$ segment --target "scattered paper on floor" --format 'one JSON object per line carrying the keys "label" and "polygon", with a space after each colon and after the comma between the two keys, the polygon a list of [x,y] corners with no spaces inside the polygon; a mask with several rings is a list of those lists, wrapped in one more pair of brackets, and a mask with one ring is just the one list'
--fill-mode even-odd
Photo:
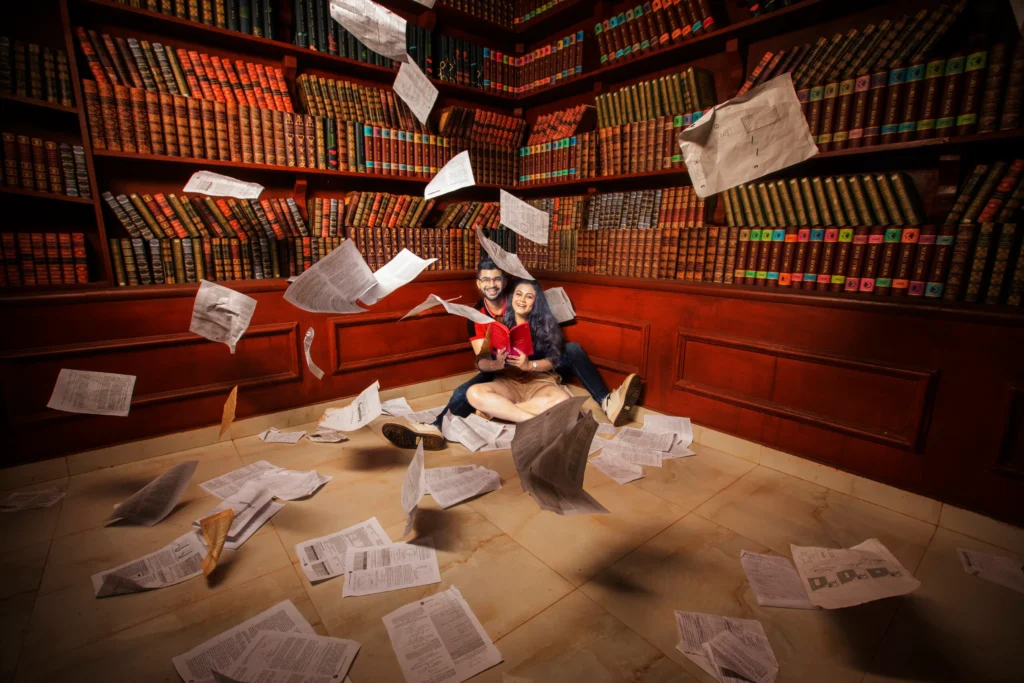
{"label": "scattered paper on floor", "polygon": [[238,386],[236,385],[230,392],[222,410],[222,420],[218,440],[222,438],[228,431],[235,418],[237,405]]}
{"label": "scattered paper on floor", "polygon": [[[204,517],[212,516],[230,508],[233,512],[233,519],[228,531],[224,547],[233,551],[244,544],[258,529],[285,505],[273,502],[273,494],[258,481],[253,481],[248,483],[236,494],[211,510]],[[201,529],[201,519],[193,521],[193,528]]]}
{"label": "scattered paper on floor", "polygon": [[324,475],[315,470],[303,471],[282,469],[278,468],[266,472],[260,477],[256,481],[259,486],[266,487],[275,497],[283,500],[292,501],[307,497],[314,493],[321,487],[333,479],[331,475]]}
{"label": "scattered paper on floor", "polygon": [[921,585],[877,539],[870,539],[848,549],[791,546],[795,565],[812,604],[827,609],[849,607],[880,599],[907,594],[917,589]]}
{"label": "scattered paper on floor", "polygon": [[345,432],[354,431],[365,426],[381,415],[382,411],[379,395],[379,382],[375,382],[365,389],[353,400],[351,404],[342,408],[333,408],[327,409],[318,424],[318,428],[325,428]]}
{"label": "scattered paper on floor", "polygon": [[640,466],[621,459],[615,455],[606,452],[588,461],[598,470],[614,480],[621,485],[623,485],[644,477],[643,469]]}
{"label": "scattered paper on floor", "polygon": [[674,436],[673,450],[677,445],[688,449],[693,441],[692,424],[690,418],[671,416],[646,414],[644,420],[643,431],[657,433],[668,433]]}
{"label": "scattered paper on floor", "polygon": [[408,403],[405,397],[400,397],[381,402],[382,414],[385,415],[399,417],[412,415],[414,411]]}
{"label": "scattered paper on floor", "polygon": [[740,560],[759,605],[763,606],[799,609],[816,609],[808,597],[801,579],[788,558],[779,556],[756,553],[742,550]]}
{"label": "scattered paper on floor", "polygon": [[466,467],[450,467],[425,470],[425,480],[426,490],[443,510],[466,500],[501,488],[500,474],[492,470],[475,465]]}
{"label": "scattered paper on floor", "polygon": [[238,199],[258,199],[264,187],[256,183],[246,182],[224,175],[208,171],[199,171],[194,173],[184,187],[182,192],[193,192],[213,196],[230,197]]}
{"label": "scattered paper on floor", "polygon": [[296,307],[309,312],[337,313],[345,314],[366,312],[356,301],[378,283],[356,247],[354,240],[344,240],[341,245],[301,274],[296,279],[285,291],[284,299]]}
{"label": "scattered paper on floor", "polygon": [[657,467],[661,467],[663,454],[662,452],[630,445],[620,442],[616,442],[614,439],[607,442],[603,448],[603,454],[610,455],[624,461],[638,465]]}
{"label": "scattered paper on floor", "polygon": [[465,187],[476,185],[469,152],[464,150],[449,160],[430,181],[424,191],[424,198],[429,200]]}
{"label": "scattered paper on floor", "polygon": [[151,590],[171,586],[202,574],[202,561],[206,551],[198,537],[192,530],[162,548],[152,553],[114,568],[92,575],[91,579],[96,598]]}
{"label": "scattered paper on floor", "polygon": [[516,254],[506,251],[496,243],[485,236],[481,228],[476,228],[476,235],[478,240],[488,255],[501,270],[514,277],[529,280],[535,279],[525,268]]}
{"label": "scattered paper on floor", "polygon": [[978,577],[998,584],[1024,594],[1024,564],[1014,558],[999,556],[958,548],[957,552],[963,567],[965,571]]}
{"label": "scattered paper on floor", "polygon": [[261,478],[269,472],[283,469],[264,460],[261,460],[202,483],[199,486],[208,493],[225,500],[237,494],[245,484]]}
{"label": "scattered paper on floor", "polygon": [[229,347],[230,352],[234,355],[237,344],[249,326],[257,303],[255,299],[236,291],[210,281],[202,280],[194,302],[192,316],[189,331],[212,341],[224,343]]}
{"label": "scattered paper on floor", "polygon": [[47,406],[52,409],[76,413],[116,416],[128,416],[136,378],[131,375],[65,369],[61,369]]}
{"label": "scattered paper on floor", "polygon": [[437,583],[441,581],[435,551],[431,538],[422,538],[413,543],[394,543],[386,546],[362,548],[349,547],[346,552],[346,570],[343,597],[361,596]]}
{"label": "scattered paper on floor", "polygon": [[387,545],[393,543],[375,516],[370,519],[337,532],[296,544],[295,550],[304,574],[311,583],[325,580],[337,576],[343,575],[346,571],[345,561],[348,547],[362,548]]}
{"label": "scattered paper on floor", "polygon": [[447,590],[409,604],[385,616],[383,621],[407,683],[433,683],[437,681],[448,683],[460,683],[500,663],[502,656],[456,587],[452,586]]}
{"label": "scattered paper on floor", "polygon": [[360,647],[359,643],[349,640],[318,635],[292,632],[265,631],[256,635],[226,674],[232,680],[241,683],[333,683],[341,680],[346,676]]}
{"label": "scattered paper on floor", "polygon": [[528,203],[503,190],[499,190],[499,223],[529,240],[536,243],[547,245],[549,233],[550,217],[548,213],[532,206]]}
{"label": "scattered paper on floor", "polygon": [[403,510],[407,516],[407,523],[403,533],[403,537],[409,534],[413,529],[418,506],[426,492],[426,487],[424,469],[424,448],[422,438],[417,441],[417,448],[415,454],[408,467],[403,483],[401,494],[401,502]]}
{"label": "scattered paper on floor", "polygon": [[[760,622],[756,620],[740,619],[709,614],[679,611],[675,611],[677,629],[680,640],[677,646],[678,650],[716,680],[722,681],[714,664],[709,658],[703,646],[722,632],[728,632],[737,637],[747,649],[756,652],[760,658],[769,662],[778,671],[778,664],[769,641]],[[727,680],[722,683],[732,683]]]}
{"label": "scattered paper on floor", "polygon": [[461,444],[471,452],[476,452],[488,443],[487,439],[478,433],[465,419],[447,412],[442,419],[442,433],[445,439],[452,442]]}
{"label": "scattered paper on floor", "polygon": [[0,512],[14,512],[49,507],[62,500],[66,495],[66,491],[53,487],[27,491],[17,491],[10,494],[0,504]]}
{"label": "scattered paper on floor", "polygon": [[202,563],[202,569],[204,576],[209,576],[215,568],[228,537],[229,530],[234,520],[234,514],[232,509],[228,508],[200,520],[200,528],[207,550],[207,554]]}
{"label": "scattered paper on floor", "polygon": [[721,681],[730,681],[737,679],[754,683],[772,683],[780,669],[768,659],[763,651],[758,648],[749,646],[730,631],[722,631],[709,641],[702,645],[705,655],[715,668],[717,678]]}
{"label": "scattered paper on floor", "polygon": [[616,432],[616,428],[613,424],[609,423],[599,423],[597,433],[599,435],[614,435]]}
{"label": "scattered paper on floor", "polygon": [[315,635],[315,631],[290,600],[285,600],[244,622],[208,640],[187,652],[173,658],[172,662],[182,680],[188,683],[214,683],[212,670],[230,671],[234,663],[256,637],[263,632],[301,633]]}
{"label": "scattered paper on floor", "polygon": [[443,405],[415,412],[405,416],[407,420],[420,424],[432,425],[437,418],[445,408],[446,406]]}
{"label": "scattered paper on floor", "polygon": [[315,335],[314,328],[310,327],[305,334],[303,343],[305,360],[307,366],[310,371],[318,380],[323,378],[324,371],[316,365],[311,356],[311,349]]}
{"label": "scattered paper on floor", "polygon": [[347,441],[348,437],[341,431],[324,428],[318,428],[315,432],[306,436],[309,441],[320,443],[335,443]]}
{"label": "scattered paper on floor", "polygon": [[628,427],[623,427],[611,441],[617,444],[632,446],[637,448],[662,452],[670,450],[675,442],[675,436],[670,433],[655,432]]}
{"label": "scattered paper on floor", "polygon": [[282,432],[275,428],[271,427],[258,435],[259,439],[267,443],[280,443],[295,444],[305,435],[305,431],[291,432]]}
{"label": "scattered paper on floor", "polygon": [[119,519],[147,526],[153,526],[162,520],[174,509],[187,487],[199,462],[193,460],[177,464],[156,478],[125,501],[116,505],[108,520]]}

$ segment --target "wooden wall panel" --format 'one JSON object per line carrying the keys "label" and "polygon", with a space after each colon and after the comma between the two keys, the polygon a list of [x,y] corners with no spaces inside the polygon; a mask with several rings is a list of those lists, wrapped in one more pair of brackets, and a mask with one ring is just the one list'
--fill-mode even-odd
{"label": "wooden wall panel", "polygon": [[628,374],[635,373],[642,376],[647,374],[650,337],[650,321],[635,318],[578,312],[576,323],[564,328],[566,341],[576,342],[584,348],[610,387],[616,385]]}

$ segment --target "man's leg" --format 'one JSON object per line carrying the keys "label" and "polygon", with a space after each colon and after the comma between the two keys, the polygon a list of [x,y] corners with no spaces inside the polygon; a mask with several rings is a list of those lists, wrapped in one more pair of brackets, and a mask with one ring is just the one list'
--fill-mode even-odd
{"label": "man's leg", "polygon": [[[416,448],[417,438],[423,438],[425,450],[440,450],[446,447],[446,441],[442,436],[435,434],[419,434],[405,424],[397,423],[386,423],[382,429],[382,433],[392,444],[404,448]],[[469,387],[493,379],[493,373],[480,373],[455,389],[448,403],[438,416],[433,424],[437,430],[441,430],[443,416],[450,411],[455,415],[461,417],[467,417],[474,410],[468,401],[467,394]]]}
{"label": "man's leg", "polygon": [[631,420],[632,410],[639,398],[642,382],[641,378],[631,373],[614,392],[609,392],[599,373],[581,346],[573,342],[567,342],[565,346],[562,359],[557,369],[565,382],[573,376],[577,377],[585,388],[599,405],[614,426],[620,426]]}
{"label": "man's leg", "polygon": [[443,416],[449,411],[456,416],[465,418],[471,414],[474,410],[467,397],[468,390],[471,386],[482,383],[491,381],[494,377],[494,373],[487,373],[479,372],[478,374],[455,389],[452,394],[447,405],[438,416],[433,425],[439,429],[441,428]]}

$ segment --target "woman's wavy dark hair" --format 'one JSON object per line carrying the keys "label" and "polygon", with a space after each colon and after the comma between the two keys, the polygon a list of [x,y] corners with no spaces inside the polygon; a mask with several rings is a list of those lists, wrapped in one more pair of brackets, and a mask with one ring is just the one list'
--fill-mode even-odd
{"label": "woman's wavy dark hair", "polygon": [[[550,309],[545,296],[538,282],[533,280],[520,280],[516,283],[515,288],[525,284],[532,287],[535,292],[535,300],[533,308],[527,317],[529,322],[532,340],[535,354],[540,354],[551,362],[553,366],[557,366],[561,357],[564,341],[560,326]],[[511,300],[515,290],[509,293],[503,323],[510,329],[516,324],[515,313],[511,304]]]}

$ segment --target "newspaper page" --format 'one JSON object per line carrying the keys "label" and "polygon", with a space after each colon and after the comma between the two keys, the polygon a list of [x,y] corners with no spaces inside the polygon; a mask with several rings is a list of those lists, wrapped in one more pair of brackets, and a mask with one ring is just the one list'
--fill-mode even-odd
{"label": "newspaper page", "polygon": [[153,526],[162,520],[174,509],[188,485],[199,462],[193,460],[177,464],[159,476],[126,500],[116,505],[108,520],[119,519],[147,526]]}
{"label": "newspaper page", "polygon": [[[233,511],[234,517],[228,532],[228,542],[237,540],[247,528],[272,501],[273,495],[270,490],[262,486],[258,480],[248,483],[230,499],[224,501],[209,511],[204,517],[208,517],[229,509]],[[193,522],[193,528],[200,529],[202,519],[198,519]]]}
{"label": "newspaper page", "polygon": [[151,590],[171,586],[202,574],[202,561],[206,551],[196,534],[191,530],[160,549],[140,558],[111,569],[92,575],[91,580],[97,598]]}
{"label": "newspaper page", "polygon": [[447,162],[430,181],[425,189],[424,198],[429,200],[465,187],[472,186],[476,184],[468,150],[458,154]]}
{"label": "newspaper page", "polygon": [[208,493],[224,500],[234,496],[246,483],[258,479],[269,471],[283,469],[264,460],[261,460],[239,469],[230,472],[200,484],[201,488]]}
{"label": "newspaper page", "polygon": [[494,322],[494,319],[489,317],[469,306],[450,303],[459,297],[448,300],[444,300],[435,295],[430,294],[425,301],[412,309],[399,320],[403,320],[407,318],[439,305],[443,306],[446,312],[450,314],[460,316],[477,323],[488,324]]}
{"label": "newspaper page", "polygon": [[442,420],[442,434],[447,441],[459,443],[466,447],[468,451],[475,452],[479,450],[488,443],[487,439],[477,433],[469,423],[463,418],[456,416],[449,412],[445,414]]}
{"label": "newspaper page", "polygon": [[361,296],[361,300],[368,305],[374,304],[415,279],[426,268],[437,260],[436,258],[428,259],[422,259],[407,249],[403,250],[373,274],[376,281],[375,286]]}
{"label": "newspaper page", "polygon": [[399,397],[381,403],[382,413],[384,415],[399,417],[411,415],[414,412],[405,397]]}
{"label": "newspaper page", "polygon": [[331,475],[324,475],[315,470],[305,471],[278,469],[266,472],[256,481],[258,485],[266,488],[277,498],[290,501],[310,496],[321,487],[333,479]]}
{"label": "newspaper page", "polygon": [[182,192],[193,192],[211,196],[230,197],[241,199],[258,199],[264,187],[256,183],[246,182],[220,174],[208,171],[200,171],[193,174],[184,187]]}
{"label": "newspaper page", "polygon": [[395,95],[402,99],[420,122],[426,125],[438,95],[438,90],[420,69],[414,60],[409,59],[401,64],[398,74],[393,84],[393,88]]}
{"label": "newspaper page", "polygon": [[535,279],[525,268],[516,254],[508,252],[502,248],[483,234],[482,229],[477,228],[476,233],[478,240],[485,251],[488,255],[501,270],[513,277],[522,279],[531,280]]}
{"label": "newspaper page", "polygon": [[362,428],[381,415],[381,404],[379,398],[379,382],[375,382],[362,391],[351,404],[342,408],[335,408],[327,409],[318,424],[318,428],[325,428],[345,432],[350,432]]}
{"label": "newspaper page", "polygon": [[432,424],[446,407],[447,406],[439,406],[415,412],[405,416],[407,420],[410,420],[416,423],[430,425]]}
{"label": "newspaper page", "polygon": [[329,8],[330,16],[368,48],[381,55],[403,63],[406,59],[406,20],[400,16],[369,0],[330,0]]}
{"label": "newspaper page", "polygon": [[265,632],[298,633],[314,635],[315,631],[290,600],[286,600],[182,654],[171,659],[179,676],[187,683],[214,683],[213,670],[230,671],[234,663],[258,634]]}
{"label": "newspaper page", "polygon": [[760,606],[800,609],[816,609],[809,599],[799,576],[788,558],[779,556],[756,553],[742,550],[740,560],[757,601]]}
{"label": "newspaper page", "polygon": [[204,543],[207,549],[207,554],[204,558],[201,566],[204,576],[209,576],[215,568],[226,542],[230,527],[234,519],[233,510],[229,508],[200,520],[200,528]]}
{"label": "newspaper page", "polygon": [[617,444],[626,445],[649,450],[664,452],[669,450],[675,441],[674,435],[670,433],[657,433],[646,430],[642,430],[630,427],[623,427],[611,441]]}
{"label": "newspaper page", "polygon": [[999,556],[958,548],[957,552],[964,570],[971,574],[1024,594],[1024,564],[1013,558]]}
{"label": "newspaper page", "polygon": [[47,407],[67,412],[116,416],[128,416],[136,377],[131,375],[63,369],[61,369]]}
{"label": "newspaper page", "polygon": [[598,470],[621,485],[643,478],[645,476],[643,470],[640,466],[621,459],[612,453],[606,452],[588,461]]}
{"label": "newspaper page", "polygon": [[621,460],[638,465],[657,467],[662,467],[662,452],[618,442],[613,439],[609,441],[604,445],[603,454],[607,455],[611,455]]}
{"label": "newspaper page", "polygon": [[748,646],[730,631],[724,631],[719,633],[711,640],[703,644],[704,654],[714,667],[719,680],[726,682],[736,680],[751,683],[770,683],[778,673],[778,667],[771,664],[761,651]]}
{"label": "newspaper page", "polygon": [[222,410],[222,420],[218,440],[222,438],[229,429],[235,418],[237,404],[238,386],[236,385],[229,394]]}
{"label": "newspaper page", "polygon": [[556,287],[544,291],[545,297],[551,311],[554,316],[559,323],[564,323],[572,321],[576,318],[576,313],[567,294],[562,287]]}
{"label": "newspaper page", "polygon": [[318,428],[314,433],[308,434],[306,438],[311,442],[320,443],[337,443],[347,441],[348,437],[344,433],[340,431],[324,428]]}
{"label": "newspaper page", "polygon": [[720,633],[729,632],[735,636],[748,648],[756,652],[778,670],[778,663],[761,623],[756,620],[739,619],[695,612],[684,612],[676,610],[675,615],[680,641],[677,645],[677,649],[712,677],[721,680],[713,664],[702,647]]}
{"label": "newspaper page", "polygon": [[917,589],[921,585],[878,540],[872,538],[848,549],[791,546],[794,562],[812,604],[827,609],[849,607],[880,599],[907,594]]}
{"label": "newspaper page", "polygon": [[50,507],[63,499],[66,495],[66,491],[53,487],[43,489],[13,492],[0,503],[0,512],[15,512]]}
{"label": "newspaper page", "polygon": [[447,683],[460,683],[500,663],[503,658],[457,588],[453,586],[447,590],[409,604],[385,616],[383,620],[397,658],[402,668],[406,683],[434,683],[441,680]]}
{"label": "newspaper page", "polygon": [[818,154],[818,148],[810,133],[806,119],[801,111],[790,74],[786,73],[751,89],[747,93],[717,105],[707,114],[681,132],[678,141],[696,193],[701,199],[795,164]]}
{"label": "newspaper page", "polygon": [[417,539],[416,544],[406,543],[394,543],[386,546],[362,548],[349,547],[346,552],[346,570],[343,597],[362,596],[441,582],[436,555],[431,538]]}
{"label": "newspaper page", "polygon": [[435,0],[415,0],[413,1],[428,8],[433,8],[434,4],[435,4]]}
{"label": "newspaper page", "polygon": [[687,448],[693,443],[693,432],[690,418],[671,416],[646,414],[644,420],[643,431],[655,433],[669,433],[674,435],[675,439],[673,448],[677,445]]}
{"label": "newspaper page", "polygon": [[306,364],[311,373],[318,379],[322,379],[324,374],[323,370],[316,365],[311,356],[311,349],[315,334],[314,330],[311,326],[305,334],[303,344]]}
{"label": "newspaper page", "polygon": [[202,280],[194,302],[192,316],[189,331],[212,341],[224,343],[229,347],[230,352],[234,355],[237,344],[250,324],[257,303],[254,298],[207,280]]}
{"label": "newspaper page", "polygon": [[[500,475],[495,471],[482,467],[473,467],[468,471],[464,471],[445,476],[436,475],[426,480],[426,490],[435,500],[442,509],[446,509],[466,500],[501,488]],[[461,469],[459,468],[442,468],[446,469]],[[434,470],[427,470],[428,474]]]}
{"label": "newspaper page", "polygon": [[500,205],[500,224],[505,226],[534,243],[548,244],[550,217],[547,212],[532,206],[528,203],[501,189],[499,193]]}
{"label": "newspaper page", "polygon": [[407,516],[407,523],[403,533],[403,537],[409,534],[414,526],[418,505],[426,492],[426,487],[424,469],[424,449],[422,439],[418,439],[417,444],[417,450],[409,465],[403,481],[403,486],[401,492],[401,502],[403,510]]}
{"label": "newspaper page", "polygon": [[590,446],[596,433],[597,424],[591,414],[579,420],[579,412],[586,398],[581,396],[558,404],[529,420],[518,424],[511,446],[514,463],[519,474],[523,490],[530,494],[542,509],[561,514],[591,514],[609,512],[604,507],[583,490],[583,480]]}
{"label": "newspaper page", "polygon": [[613,424],[609,423],[599,423],[597,433],[599,435],[614,435],[616,432],[616,428]]}
{"label": "newspaper page", "polygon": [[285,506],[284,503],[271,502],[263,507],[249,523],[243,527],[238,535],[229,538],[225,541],[224,548],[230,550],[237,550],[255,534],[259,529]]}
{"label": "newspaper page", "polygon": [[370,519],[337,532],[296,544],[295,549],[303,571],[309,581],[313,583],[345,574],[346,551],[349,547],[362,548],[387,545],[391,544],[391,540],[375,516]]}
{"label": "newspaper page", "polygon": [[265,443],[280,443],[295,444],[305,435],[305,431],[291,432],[281,432],[275,428],[271,427],[258,435],[258,438]]}
{"label": "newspaper page", "polygon": [[486,452],[496,450],[506,450],[511,448],[511,443],[514,438],[516,428],[514,424],[503,424],[500,431],[494,440],[489,442],[480,449],[480,452]]}
{"label": "newspaper page", "polygon": [[378,283],[357,248],[354,240],[345,240],[341,245],[304,272],[286,289],[284,298],[293,305],[308,312],[336,313],[345,314],[366,312],[356,301]]}
{"label": "newspaper page", "polygon": [[227,674],[233,680],[242,683],[336,683],[346,676],[361,645],[354,641],[318,635],[292,632],[264,631],[255,636]]}

